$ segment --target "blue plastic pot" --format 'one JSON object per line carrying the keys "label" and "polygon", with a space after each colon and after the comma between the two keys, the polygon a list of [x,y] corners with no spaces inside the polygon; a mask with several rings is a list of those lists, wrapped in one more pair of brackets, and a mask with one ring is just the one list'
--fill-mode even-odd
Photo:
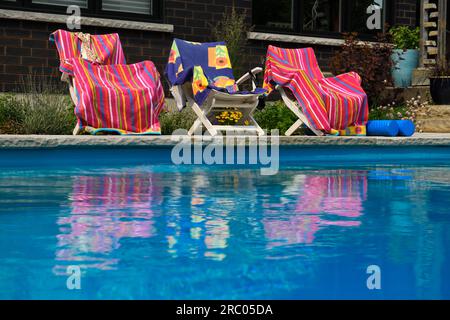
{"label": "blue plastic pot", "polygon": [[391,57],[394,64],[392,71],[392,75],[394,82],[394,86],[398,88],[403,88],[410,87],[412,83],[412,78],[413,70],[418,67],[419,59],[419,50],[411,49],[404,51],[400,49],[395,49]]}

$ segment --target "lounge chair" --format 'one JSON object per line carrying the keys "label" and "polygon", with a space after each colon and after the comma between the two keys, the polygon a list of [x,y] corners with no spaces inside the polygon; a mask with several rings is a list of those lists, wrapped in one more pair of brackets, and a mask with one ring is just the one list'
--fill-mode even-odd
{"label": "lounge chair", "polygon": [[62,80],[68,82],[71,97],[75,105],[75,112],[77,119],[77,124],[73,132],[74,135],[83,133],[100,134],[110,133],[117,134],[160,134],[160,126],[158,117],[164,105],[164,93],[159,74],[154,65],[150,60],[131,65],[127,65],[118,34],[94,35],[58,30],[50,35],[50,40],[55,42],[58,50],[62,75]]}
{"label": "lounge chair", "polygon": [[296,49],[284,49],[269,45],[266,61],[266,67],[264,79],[264,87],[269,93],[275,90],[279,91],[283,100],[289,109],[299,118],[286,133],[287,137],[291,135],[303,124],[310,128],[316,135],[365,135],[368,118],[368,98],[361,85],[361,78],[357,73],[352,72],[329,78],[323,76],[312,48]]}
{"label": "lounge chair", "polygon": [[[241,133],[264,135],[265,133],[256,122],[252,115],[259,102],[259,98],[265,94],[266,90],[256,87],[255,80],[255,74],[262,72],[262,68],[255,68],[235,82],[227,48],[224,42],[206,43],[196,43],[175,39],[172,46],[166,71],[166,75],[171,86],[170,90],[180,110],[184,108],[188,103],[198,117],[188,132],[190,136],[203,125],[212,136],[217,135],[219,131],[230,131]],[[235,124],[221,124],[220,120],[216,121],[217,113],[234,110],[242,113],[242,118],[237,120]],[[252,80],[252,91],[239,91],[238,86],[250,79]]]}

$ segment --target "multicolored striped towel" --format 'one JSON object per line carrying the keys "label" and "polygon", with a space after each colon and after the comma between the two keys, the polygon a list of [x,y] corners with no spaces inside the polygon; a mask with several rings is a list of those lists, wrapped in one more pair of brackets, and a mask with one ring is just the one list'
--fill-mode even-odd
{"label": "multicolored striped towel", "polygon": [[266,90],[259,88],[252,92],[246,91],[239,91],[234,78],[231,64],[227,48],[224,42],[202,43],[190,42],[178,39],[175,39],[172,46],[166,71],[166,75],[172,86],[181,85],[187,82],[192,82],[193,93],[195,101],[198,105],[202,105],[213,89],[231,94],[261,94],[266,92]]}
{"label": "multicolored striped towel", "polygon": [[264,79],[264,87],[270,93],[277,85],[290,89],[301,107],[303,112],[311,124],[317,129],[329,134],[338,135],[365,135],[365,126],[368,120],[368,98],[361,85],[361,77],[356,73],[352,72],[329,78],[323,76],[312,48],[298,49],[284,49],[269,45],[266,61],[266,67]]}
{"label": "multicolored striped towel", "polygon": [[60,70],[63,74],[73,77],[73,83],[78,101],[75,107],[75,111],[80,129],[96,134],[112,132],[122,134],[160,134],[160,126],[158,117],[164,105],[164,93],[159,74],[154,65],[150,60],[131,65],[127,65],[118,34],[94,35],[68,32],[61,29],[51,34],[50,40],[55,42],[59,53],[60,61]]}

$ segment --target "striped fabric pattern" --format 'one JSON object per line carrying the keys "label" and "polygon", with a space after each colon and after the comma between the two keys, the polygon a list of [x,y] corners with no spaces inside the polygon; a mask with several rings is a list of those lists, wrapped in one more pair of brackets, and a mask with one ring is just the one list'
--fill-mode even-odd
{"label": "striped fabric pattern", "polygon": [[365,126],[368,120],[368,98],[361,85],[361,77],[356,73],[352,72],[329,78],[324,77],[319,67],[316,57],[312,48],[296,49],[284,49],[269,45],[266,61],[266,67],[264,79],[264,87],[270,94],[277,85],[290,89],[301,107],[303,112],[311,124],[317,129],[329,134],[340,135],[350,134],[355,135],[365,135]]}
{"label": "striped fabric pattern", "polygon": [[75,112],[81,129],[94,134],[110,133],[127,134],[160,134],[161,130],[158,117],[164,105],[164,93],[159,74],[154,65],[151,61],[145,61],[135,64],[127,65],[118,34],[90,35],[90,49],[96,58],[94,62],[84,59],[81,48],[83,44],[77,33],[59,30],[50,35],[50,40],[55,41],[60,56],[60,71],[74,78],[73,82],[78,101],[75,107]]}

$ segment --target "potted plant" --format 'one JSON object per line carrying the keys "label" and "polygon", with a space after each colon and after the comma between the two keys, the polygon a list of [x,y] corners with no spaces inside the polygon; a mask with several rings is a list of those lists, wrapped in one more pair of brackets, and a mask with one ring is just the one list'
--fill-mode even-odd
{"label": "potted plant", "polygon": [[450,66],[447,64],[442,62],[437,64],[435,68],[432,71],[430,78],[430,92],[434,103],[438,105],[450,105]]}
{"label": "potted plant", "polygon": [[398,26],[390,29],[389,33],[391,34],[394,45],[394,51],[391,57],[394,65],[392,71],[392,75],[394,82],[394,86],[400,88],[411,87],[413,70],[418,67],[419,57],[420,29],[406,26]]}

